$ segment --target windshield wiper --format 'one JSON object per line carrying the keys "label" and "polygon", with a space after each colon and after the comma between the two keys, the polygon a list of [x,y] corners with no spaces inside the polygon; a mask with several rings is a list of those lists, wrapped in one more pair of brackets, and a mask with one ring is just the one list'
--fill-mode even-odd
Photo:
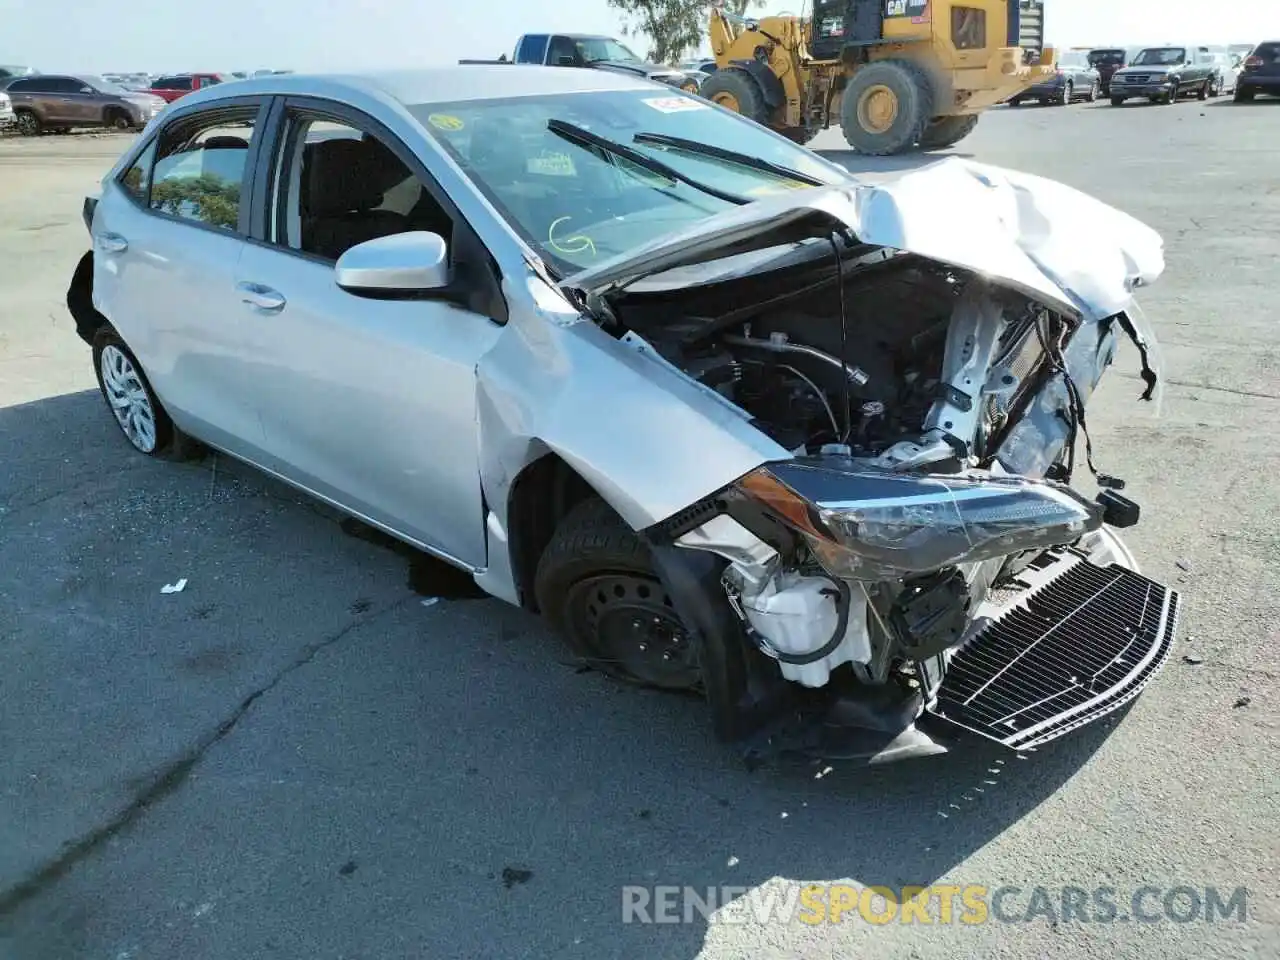
{"label": "windshield wiper", "polygon": [[644,169],[673,181],[683,183],[699,191],[736,205],[744,205],[750,202],[747,198],[707,185],[685,175],[664,163],[641,152],[570,123],[553,118],[547,121],[547,129],[558,136],[581,145],[593,146],[613,154]]}
{"label": "windshield wiper", "polygon": [[750,155],[693,140],[656,133],[638,133],[633,138],[633,142],[666,147],[734,163],[779,177],[805,183],[811,186],[824,186],[825,182],[811,175]]}

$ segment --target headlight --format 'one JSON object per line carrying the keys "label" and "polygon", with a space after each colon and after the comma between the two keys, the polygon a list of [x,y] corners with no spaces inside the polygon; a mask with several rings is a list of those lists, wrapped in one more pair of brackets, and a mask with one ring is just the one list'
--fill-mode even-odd
{"label": "headlight", "polygon": [[849,459],[836,468],[827,458],[821,462],[791,461],[762,467],[738,481],[738,489],[802,535],[824,568],[836,578],[879,581],[1069,543],[1102,526],[1102,509],[1066,487],[1052,483],[971,471],[962,475],[913,475],[892,473]]}

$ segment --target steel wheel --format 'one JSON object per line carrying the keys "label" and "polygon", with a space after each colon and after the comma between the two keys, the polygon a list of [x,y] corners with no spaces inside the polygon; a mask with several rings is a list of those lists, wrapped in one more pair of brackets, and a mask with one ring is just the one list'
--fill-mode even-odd
{"label": "steel wheel", "polygon": [[149,454],[156,450],[157,442],[156,414],[141,378],[131,359],[115,345],[109,344],[102,349],[100,357],[100,371],[105,396],[122,430],[131,443],[141,452]]}
{"label": "steel wheel", "polygon": [[857,104],[857,113],[858,121],[862,128],[870,133],[880,135],[886,133],[892,126],[898,115],[899,109],[898,97],[891,88],[883,84],[877,84],[864,91]]}
{"label": "steel wheel", "polygon": [[696,647],[676,613],[659,580],[631,573],[606,573],[583,579],[573,584],[565,599],[565,607],[575,632],[590,639],[596,657],[644,683],[662,688],[686,690],[697,687],[700,676]]}

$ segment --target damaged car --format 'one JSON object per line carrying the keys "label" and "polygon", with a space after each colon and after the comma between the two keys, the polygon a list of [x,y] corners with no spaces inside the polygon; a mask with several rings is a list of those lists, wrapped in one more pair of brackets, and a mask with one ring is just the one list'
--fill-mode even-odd
{"label": "damaged car", "polygon": [[470,574],[486,593],[545,617],[584,664],[621,681],[705,697],[717,735],[748,750],[785,749],[876,762],[933,754],[971,736],[1030,751],[1132,701],[1168,659],[1179,614],[1178,593],[1144,576],[1118,533],[1141,517],[1090,441],[1085,410],[1123,344],[1146,387],[1137,400],[1159,404],[1161,356],[1135,295],[1164,271],[1161,237],[1132,218],[1057,182],[954,158],[870,183],[730,111],[650,82],[596,71],[471,66],[373,76],[269,76],[191,93],[155,120],[84,203],[92,244],[72,279],[67,300],[92,357],[108,411],[138,453],[183,458],[209,447],[238,458]]}

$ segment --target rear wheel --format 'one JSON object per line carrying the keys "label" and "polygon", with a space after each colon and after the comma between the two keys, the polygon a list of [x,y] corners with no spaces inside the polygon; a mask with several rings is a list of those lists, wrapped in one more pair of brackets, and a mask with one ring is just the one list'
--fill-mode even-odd
{"label": "rear wheel", "polygon": [[153,391],[136,358],[115,330],[108,325],[98,329],[93,341],[93,359],[100,391],[123,434],[133,447],[141,453],[158,458],[182,460],[192,458],[200,451],[199,445],[176,428]]}
{"label": "rear wheel", "polygon": [[1091,86],[1087,95],[1086,96],[1086,101],[1093,104],[1101,95],[1100,81],[1095,81]]}
{"label": "rear wheel", "polygon": [[678,615],[653,566],[645,545],[606,503],[593,497],[577,505],[564,517],[539,561],[535,576],[535,594],[542,613],[561,634],[573,652],[594,669],[622,681],[671,690],[699,691],[702,681],[697,646]]}
{"label": "rear wheel", "polygon": [[717,71],[705,80],[699,92],[702,97],[758,123],[767,124],[768,112],[762,92],[754,79],[744,71],[730,68]]}
{"label": "rear wheel", "polygon": [[842,96],[842,130],[848,143],[860,153],[880,156],[904,152],[919,143],[927,128],[933,113],[933,95],[929,78],[919,66],[905,60],[884,60],[859,68],[846,86]]}
{"label": "rear wheel", "polygon": [[107,111],[104,117],[104,122],[105,126],[121,131],[126,131],[132,128],[132,123],[128,114],[123,111],[113,109]]}
{"label": "rear wheel", "polygon": [[939,118],[934,120],[926,129],[920,138],[920,147],[925,150],[940,149],[951,146],[968,136],[976,127],[980,117],[975,114]]}
{"label": "rear wheel", "polygon": [[16,123],[19,133],[25,136],[39,136],[43,130],[43,125],[39,118],[32,112],[28,110],[17,111],[16,118]]}
{"label": "rear wheel", "polygon": [[1206,100],[1212,95],[1211,90],[1213,81],[1212,78],[1206,78],[1197,90],[1197,99],[1202,101]]}
{"label": "rear wheel", "polygon": [[1074,95],[1074,85],[1072,82],[1068,81],[1064,89],[1064,91],[1059,104],[1063,106],[1068,106],[1073,103]]}
{"label": "rear wheel", "polygon": [[1253,101],[1256,95],[1255,91],[1250,89],[1237,87],[1233,99],[1235,103],[1249,102]]}
{"label": "rear wheel", "polygon": [[1117,96],[1111,96],[1110,101],[1111,105],[1117,107],[1122,106],[1126,98]]}

